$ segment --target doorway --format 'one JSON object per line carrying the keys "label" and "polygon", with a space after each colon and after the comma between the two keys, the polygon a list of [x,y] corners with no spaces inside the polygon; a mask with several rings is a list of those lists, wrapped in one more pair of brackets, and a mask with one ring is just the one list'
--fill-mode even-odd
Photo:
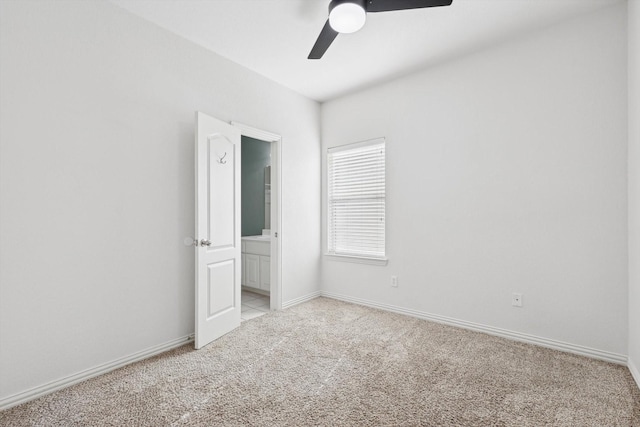
{"label": "doorway", "polygon": [[246,136],[241,136],[241,237],[242,253],[241,258],[242,270],[241,287],[241,321],[247,321],[265,314],[270,311],[270,293],[271,289],[270,270],[270,251],[271,229],[270,220],[271,188],[271,143]]}
{"label": "doorway", "polygon": [[241,166],[242,207],[241,212],[242,265],[241,320],[245,321],[259,316],[270,310],[278,310],[282,308],[281,293],[281,250],[280,239],[281,219],[280,215],[281,209],[280,189],[281,177],[280,168],[281,136],[232,121],[232,125],[241,131],[242,168]]}
{"label": "doorway", "polygon": [[[195,247],[195,323],[194,346],[199,349],[241,325],[242,248],[257,255],[259,272],[265,271],[261,280],[268,281],[269,297],[269,310],[280,310],[282,306],[280,233],[281,227],[281,172],[280,168],[281,150],[281,140],[280,136],[234,122],[230,124],[197,110],[195,117],[195,238],[185,238],[184,245]],[[243,248],[241,233],[241,139],[243,135],[269,143],[271,162],[270,173],[263,172],[270,183],[270,204],[269,209],[270,235],[267,246]]]}

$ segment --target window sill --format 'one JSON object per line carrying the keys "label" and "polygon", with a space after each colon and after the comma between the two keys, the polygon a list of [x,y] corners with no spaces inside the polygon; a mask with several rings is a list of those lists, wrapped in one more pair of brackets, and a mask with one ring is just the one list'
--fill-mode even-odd
{"label": "window sill", "polygon": [[356,263],[372,265],[386,266],[388,262],[388,258],[379,258],[365,257],[344,255],[328,254],[324,254],[325,258],[326,258],[332,261],[336,261]]}

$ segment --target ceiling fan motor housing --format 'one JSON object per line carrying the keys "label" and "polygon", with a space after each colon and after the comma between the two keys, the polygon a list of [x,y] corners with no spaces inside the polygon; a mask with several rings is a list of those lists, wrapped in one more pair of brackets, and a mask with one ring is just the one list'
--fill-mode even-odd
{"label": "ceiling fan motor housing", "polygon": [[352,33],[358,31],[364,24],[366,20],[366,11],[365,4],[366,0],[332,0],[329,4],[329,21],[332,28],[339,33]]}

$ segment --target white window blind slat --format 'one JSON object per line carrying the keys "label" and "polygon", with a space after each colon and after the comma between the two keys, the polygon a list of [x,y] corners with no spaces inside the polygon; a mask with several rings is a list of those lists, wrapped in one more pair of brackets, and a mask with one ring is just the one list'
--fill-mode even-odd
{"label": "white window blind slat", "polygon": [[383,138],[329,149],[328,156],[328,250],[330,254],[379,258],[385,258],[385,142]]}

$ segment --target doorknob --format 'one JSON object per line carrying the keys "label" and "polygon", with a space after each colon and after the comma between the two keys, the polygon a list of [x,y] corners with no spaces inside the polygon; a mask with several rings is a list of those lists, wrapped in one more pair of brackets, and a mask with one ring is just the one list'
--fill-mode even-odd
{"label": "doorknob", "polygon": [[211,246],[211,242],[210,241],[205,239],[201,239],[200,244],[202,246]]}

